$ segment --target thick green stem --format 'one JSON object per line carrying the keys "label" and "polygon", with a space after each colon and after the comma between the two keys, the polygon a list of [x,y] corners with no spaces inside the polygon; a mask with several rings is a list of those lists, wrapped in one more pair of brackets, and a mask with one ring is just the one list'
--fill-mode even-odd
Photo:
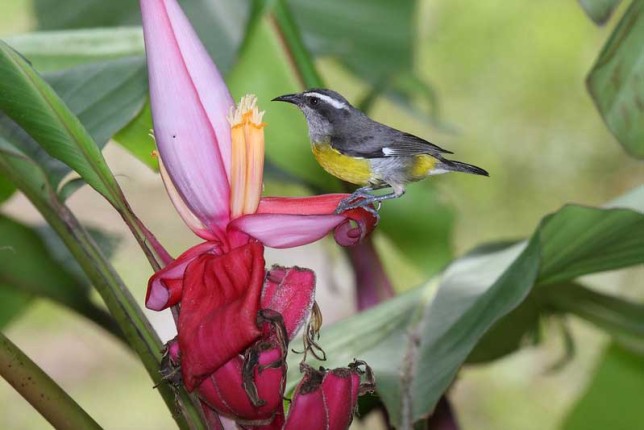
{"label": "thick green stem", "polygon": [[66,392],[12,342],[0,332],[0,375],[22,395],[54,428],[65,430],[88,429],[102,429]]}

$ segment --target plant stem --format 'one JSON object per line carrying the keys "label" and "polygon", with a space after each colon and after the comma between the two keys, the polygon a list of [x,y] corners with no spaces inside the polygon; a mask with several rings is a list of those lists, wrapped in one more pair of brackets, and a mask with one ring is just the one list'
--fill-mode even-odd
{"label": "plant stem", "polygon": [[308,88],[317,87],[324,87],[324,82],[316,67],[311,55],[303,43],[300,31],[290,10],[283,0],[277,0],[273,8],[272,16],[279,32],[286,45],[286,51],[293,61],[295,68],[304,87]]}
{"label": "plant stem", "polygon": [[358,310],[363,311],[393,297],[395,293],[390,281],[386,274],[371,237],[367,237],[361,242],[353,247],[346,248],[347,253],[354,269],[354,274],[356,281]]}
{"label": "plant stem", "polygon": [[83,429],[89,430],[101,428],[68,394],[37,365],[3,334],[0,332],[0,375],[11,385],[56,429],[70,430]]}

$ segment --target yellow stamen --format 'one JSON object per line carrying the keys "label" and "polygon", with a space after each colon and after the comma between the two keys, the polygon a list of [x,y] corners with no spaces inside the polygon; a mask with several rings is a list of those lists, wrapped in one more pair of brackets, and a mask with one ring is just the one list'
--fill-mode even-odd
{"label": "yellow stamen", "polygon": [[256,105],[257,100],[254,95],[247,95],[242,98],[237,108],[230,112],[228,120],[231,125],[232,152],[231,169],[231,217],[234,218],[246,214],[254,213],[258,206],[262,190],[264,154],[264,133],[263,129],[265,125],[262,121],[263,112],[259,111]]}

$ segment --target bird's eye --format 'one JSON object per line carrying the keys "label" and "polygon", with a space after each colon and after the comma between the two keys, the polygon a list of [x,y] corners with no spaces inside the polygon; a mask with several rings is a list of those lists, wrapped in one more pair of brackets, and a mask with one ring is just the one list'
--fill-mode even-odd
{"label": "bird's eye", "polygon": [[309,100],[309,104],[312,106],[315,106],[319,104],[319,99],[315,97],[311,97]]}

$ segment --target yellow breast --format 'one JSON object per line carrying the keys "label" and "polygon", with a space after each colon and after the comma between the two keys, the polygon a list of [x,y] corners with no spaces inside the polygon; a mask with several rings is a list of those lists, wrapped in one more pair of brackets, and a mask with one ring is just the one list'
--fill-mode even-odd
{"label": "yellow breast", "polygon": [[430,155],[425,154],[416,155],[410,170],[411,179],[416,181],[425,178],[434,168],[438,160]]}
{"label": "yellow breast", "polygon": [[345,181],[358,185],[364,185],[368,184],[371,177],[371,172],[369,160],[360,158],[355,158],[344,155],[332,147],[328,144],[312,144],[312,150],[314,155],[319,164],[329,173]]}

